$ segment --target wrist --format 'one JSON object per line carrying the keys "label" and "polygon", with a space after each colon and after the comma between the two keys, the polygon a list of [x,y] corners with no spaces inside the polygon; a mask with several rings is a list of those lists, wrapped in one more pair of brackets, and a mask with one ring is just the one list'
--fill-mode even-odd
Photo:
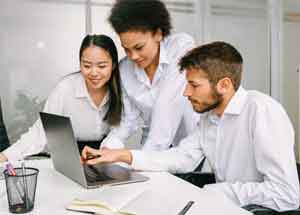
{"label": "wrist", "polygon": [[122,162],[126,163],[130,165],[132,164],[132,155],[130,151],[131,150],[122,149],[124,150],[120,150],[120,155],[119,159],[120,158],[119,160]]}
{"label": "wrist", "polygon": [[7,157],[3,154],[5,153],[0,153],[0,163],[2,163],[8,160]]}

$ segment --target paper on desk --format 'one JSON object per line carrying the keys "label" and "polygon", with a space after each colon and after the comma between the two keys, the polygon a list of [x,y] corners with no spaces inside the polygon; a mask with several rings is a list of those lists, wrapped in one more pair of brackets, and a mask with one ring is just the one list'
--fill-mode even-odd
{"label": "paper on desk", "polygon": [[69,210],[79,211],[92,212],[105,215],[111,214],[126,215],[136,215],[135,211],[123,210],[127,205],[134,201],[142,195],[145,191],[145,189],[134,190],[127,187],[117,186],[115,187],[107,187],[97,192],[90,192],[80,197],[76,198],[67,205],[66,209]]}

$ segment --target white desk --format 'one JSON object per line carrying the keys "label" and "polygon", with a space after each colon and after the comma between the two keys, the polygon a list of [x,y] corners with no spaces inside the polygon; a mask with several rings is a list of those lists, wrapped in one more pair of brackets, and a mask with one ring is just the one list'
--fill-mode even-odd
{"label": "white desk", "polygon": [[[176,215],[184,206],[189,200],[196,201],[186,215],[196,215],[201,214],[218,215],[222,214],[231,215],[238,215],[236,214],[246,215],[252,214],[236,206],[227,199],[220,193],[206,192],[197,187],[190,184],[166,172],[142,172],[151,179],[146,182],[123,185],[117,185],[130,187],[130,189],[141,189],[146,187],[154,196],[146,196],[146,199],[138,202],[135,208],[139,215]],[[64,214],[73,215],[80,215],[81,213],[66,211],[65,207],[70,201],[79,196],[93,194],[97,193],[101,194],[101,188],[88,190],[56,171],[53,168],[51,160],[36,160],[27,162],[27,166],[35,167],[40,170],[38,178],[34,210],[27,214],[34,215],[60,215]],[[1,188],[0,192],[0,215],[8,214],[8,205],[6,195],[2,195],[5,188],[3,179],[0,183]],[[155,207],[165,207],[168,211],[163,214],[155,213]]]}

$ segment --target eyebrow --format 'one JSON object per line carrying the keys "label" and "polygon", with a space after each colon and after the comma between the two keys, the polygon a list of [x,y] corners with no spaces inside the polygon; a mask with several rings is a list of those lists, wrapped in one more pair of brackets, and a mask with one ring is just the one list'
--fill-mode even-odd
{"label": "eyebrow", "polygon": [[[82,61],[83,63],[92,64],[92,62],[87,60],[82,59]],[[106,64],[109,62],[107,61],[100,61],[95,64]]]}
{"label": "eyebrow", "polygon": [[192,84],[197,85],[202,84],[197,82],[190,80],[192,81],[188,81],[189,84]]}
{"label": "eyebrow", "polygon": [[[142,43],[138,43],[132,46],[132,48],[136,48],[144,45],[146,43],[144,42],[140,42]],[[123,46],[123,43],[122,46],[124,49],[128,49],[128,47]]]}

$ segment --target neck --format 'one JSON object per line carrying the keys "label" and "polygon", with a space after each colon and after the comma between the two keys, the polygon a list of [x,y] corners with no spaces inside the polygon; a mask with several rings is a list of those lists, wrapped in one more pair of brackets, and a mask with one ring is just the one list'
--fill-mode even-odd
{"label": "neck", "polygon": [[227,106],[231,100],[235,93],[234,89],[233,91],[232,91],[229,93],[225,95],[223,95],[223,99],[219,106],[212,111],[219,117],[223,117],[222,116]]}
{"label": "neck", "polygon": [[145,71],[150,81],[152,82],[153,79],[159,63],[160,49],[160,47],[158,47],[158,50],[156,55],[152,62],[145,68]]}
{"label": "neck", "polygon": [[108,90],[107,86],[106,85],[98,89],[95,89],[87,87],[88,92],[94,104],[98,107],[102,102],[102,101],[106,94]]}

